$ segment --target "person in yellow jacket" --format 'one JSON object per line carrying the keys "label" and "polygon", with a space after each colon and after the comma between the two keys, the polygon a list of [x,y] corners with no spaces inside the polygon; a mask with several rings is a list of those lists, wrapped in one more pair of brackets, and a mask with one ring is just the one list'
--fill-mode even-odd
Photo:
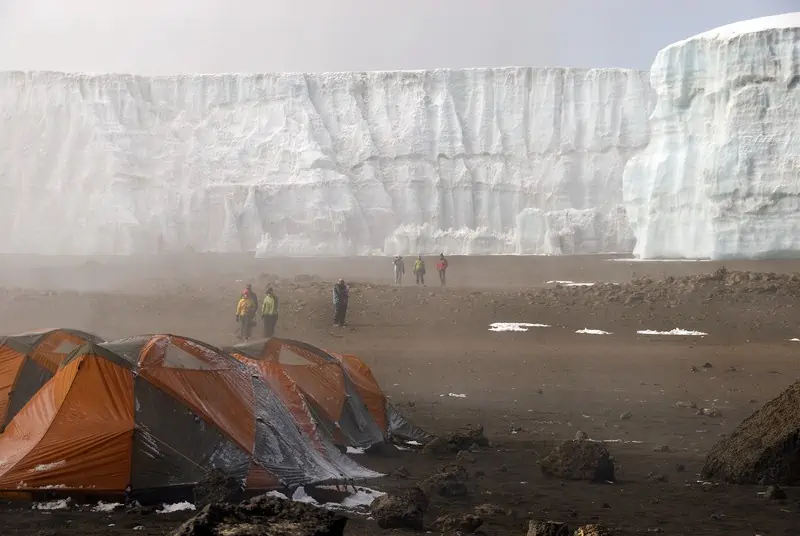
{"label": "person in yellow jacket", "polygon": [[413,267],[413,273],[415,274],[416,284],[420,284],[425,285],[424,278],[426,271],[425,264],[420,254],[415,261]]}
{"label": "person in yellow jacket", "polygon": [[262,319],[263,337],[266,338],[270,338],[274,336],[275,329],[278,318],[279,306],[278,298],[274,293],[273,287],[269,287],[266,291],[260,310],[260,314]]}
{"label": "person in yellow jacket", "polygon": [[239,329],[238,335],[241,340],[250,340],[256,309],[256,303],[252,294],[246,290],[241,296],[236,308],[236,318]]}

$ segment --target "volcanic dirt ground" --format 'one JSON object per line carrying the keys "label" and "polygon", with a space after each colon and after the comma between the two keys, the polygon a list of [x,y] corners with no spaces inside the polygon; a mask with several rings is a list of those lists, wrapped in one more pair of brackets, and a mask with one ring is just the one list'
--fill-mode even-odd
{"label": "volcanic dirt ground", "polygon": [[[472,475],[469,496],[462,499],[435,499],[426,519],[430,525],[440,514],[471,512],[476,505],[491,503],[511,512],[484,519],[485,534],[525,534],[528,519],[566,521],[572,524],[599,523],[625,534],[712,535],[794,534],[800,523],[800,490],[787,489],[789,501],[773,502],[758,497],[759,487],[702,484],[698,475],[708,449],[752,412],[797,379],[800,367],[800,331],[797,315],[800,298],[800,262],[731,262],[719,273],[722,264],[709,262],[631,262],[598,257],[451,257],[448,288],[440,288],[430,257],[427,287],[415,286],[409,273],[402,287],[393,287],[389,258],[321,260],[189,255],[144,258],[54,259],[7,257],[0,261],[0,325],[4,334],[45,327],[76,327],[111,339],[141,333],[179,333],[222,345],[234,342],[234,307],[244,282],[251,282],[260,297],[268,283],[273,283],[283,303],[277,334],[363,357],[386,391],[410,420],[437,435],[480,423],[492,445],[464,463]],[[30,505],[10,504],[0,510],[2,534],[166,534],[192,513],[154,514],[31,511]],[[607,443],[617,464],[617,484],[560,481],[543,476],[535,462],[559,441],[574,438],[578,430]],[[366,466],[388,472],[402,466],[411,474],[409,478],[387,477],[366,484],[383,492],[410,486],[449,461],[414,452],[402,452],[391,458],[354,456]],[[347,328],[331,327],[331,281],[343,276],[353,286]],[[526,322],[552,325],[523,332],[489,332],[491,322]],[[375,522],[354,516],[347,526],[347,534],[381,534]],[[675,328],[708,332],[706,337],[637,335],[637,330],[669,330]],[[620,284],[558,288],[551,280]],[[719,410],[714,417],[699,415],[689,405]],[[575,334],[584,328],[609,331],[608,335]]]}

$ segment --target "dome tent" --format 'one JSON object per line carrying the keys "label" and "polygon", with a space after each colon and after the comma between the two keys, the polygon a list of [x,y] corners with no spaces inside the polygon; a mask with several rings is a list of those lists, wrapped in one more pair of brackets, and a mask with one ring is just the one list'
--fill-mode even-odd
{"label": "dome tent", "polygon": [[13,419],[0,437],[0,490],[35,491],[44,488],[61,491],[80,490],[88,494],[172,497],[189,495],[195,486],[216,471],[240,483],[241,489],[259,490],[379,476],[348,459],[327,458],[296,425],[292,416],[279,397],[231,356],[216,348],[188,338],[171,335],[145,335],[102,344],[87,343],[74,351],[62,364],[58,372]]}
{"label": "dome tent", "polygon": [[16,414],[30,399],[55,373],[63,360],[76,348],[87,342],[101,343],[102,339],[93,334],[71,329],[48,329],[39,331],[24,333],[0,338],[0,433]]}
{"label": "dome tent", "polygon": [[226,349],[234,356],[258,372],[261,378],[280,394],[287,391],[286,385],[300,393],[304,402],[320,427],[336,445],[368,448],[382,443],[391,442],[394,438],[425,443],[433,437],[412,425],[391,405],[366,364],[356,356],[333,353],[296,340],[272,338],[239,344]]}

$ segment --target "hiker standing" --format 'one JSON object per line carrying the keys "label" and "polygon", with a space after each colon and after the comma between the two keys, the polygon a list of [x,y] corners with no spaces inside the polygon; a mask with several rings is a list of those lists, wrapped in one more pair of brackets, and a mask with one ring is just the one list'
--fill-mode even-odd
{"label": "hiker standing", "polygon": [[443,253],[439,255],[439,260],[436,266],[439,274],[441,285],[444,286],[446,285],[446,271],[448,267],[448,262]]}
{"label": "hiker standing", "polygon": [[254,323],[254,319],[257,307],[253,293],[246,288],[242,294],[237,305],[236,314],[236,320],[239,327],[238,337],[243,340],[249,340],[251,337],[251,333]]}
{"label": "hiker standing", "polygon": [[334,321],[334,325],[340,327],[344,327],[349,297],[349,290],[343,279],[339,279],[333,289]]}
{"label": "hiker standing", "polygon": [[405,272],[404,262],[403,258],[398,254],[393,261],[393,267],[395,279],[395,284],[402,284],[402,278]]}
{"label": "hiker standing", "polygon": [[424,276],[426,271],[425,264],[420,254],[414,263],[413,270],[415,276],[417,285],[421,284],[424,285]]}
{"label": "hiker standing", "polygon": [[274,336],[275,329],[278,318],[279,304],[277,296],[275,295],[272,287],[267,287],[260,311],[262,320],[263,338],[270,338]]}
{"label": "hiker standing", "polygon": [[251,284],[246,284],[246,286],[244,292],[245,293],[249,294],[251,299],[252,299],[255,309],[257,310],[259,305],[259,301],[257,296],[255,292],[253,291],[252,286]]}

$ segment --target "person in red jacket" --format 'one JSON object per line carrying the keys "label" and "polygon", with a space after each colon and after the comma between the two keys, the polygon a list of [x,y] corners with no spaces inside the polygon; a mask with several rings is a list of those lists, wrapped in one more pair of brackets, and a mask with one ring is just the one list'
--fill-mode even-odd
{"label": "person in red jacket", "polygon": [[448,262],[443,253],[439,255],[439,259],[436,266],[439,274],[441,285],[445,287],[446,281],[446,271],[448,267]]}

